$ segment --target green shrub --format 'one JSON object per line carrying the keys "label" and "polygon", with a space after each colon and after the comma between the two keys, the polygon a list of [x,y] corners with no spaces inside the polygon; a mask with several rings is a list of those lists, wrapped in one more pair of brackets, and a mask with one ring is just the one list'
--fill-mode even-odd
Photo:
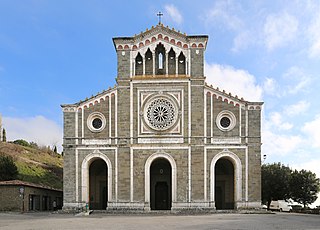
{"label": "green shrub", "polygon": [[11,156],[0,155],[0,181],[12,180],[17,179],[18,173],[17,167],[16,166]]}
{"label": "green shrub", "polygon": [[31,147],[29,143],[29,142],[26,141],[22,139],[18,139],[18,140],[13,141],[13,143],[19,145],[27,147]]}

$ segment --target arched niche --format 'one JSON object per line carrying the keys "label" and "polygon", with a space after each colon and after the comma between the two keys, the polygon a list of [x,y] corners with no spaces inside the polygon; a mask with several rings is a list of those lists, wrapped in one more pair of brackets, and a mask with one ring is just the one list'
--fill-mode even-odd
{"label": "arched niche", "polygon": [[156,61],[155,69],[156,75],[162,75],[166,74],[166,55],[165,48],[163,44],[159,43],[156,48],[155,51],[155,63]]}
{"label": "arched niche", "polygon": [[145,74],[148,75],[152,75],[153,73],[153,58],[152,53],[150,49],[149,48],[145,54]]}
{"label": "arched niche", "polygon": [[143,59],[140,53],[141,52],[139,52],[136,57],[135,60],[135,75],[143,75]]}
{"label": "arched niche", "polygon": [[183,75],[186,74],[186,59],[183,53],[181,52],[179,56],[178,57],[178,73],[179,75]]}
{"label": "arched niche", "polygon": [[168,74],[172,75],[175,74],[176,74],[176,54],[172,48],[171,48],[168,54]]}

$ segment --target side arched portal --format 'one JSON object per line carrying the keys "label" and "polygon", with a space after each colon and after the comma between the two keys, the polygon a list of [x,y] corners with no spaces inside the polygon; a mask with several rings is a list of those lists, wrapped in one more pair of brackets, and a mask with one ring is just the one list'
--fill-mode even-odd
{"label": "side arched portal", "polygon": [[95,152],[86,156],[82,163],[81,171],[82,179],[82,202],[89,204],[90,209],[106,209],[108,201],[112,201],[112,167],[111,162],[107,156],[96,150]]}
{"label": "side arched portal", "polygon": [[171,198],[171,189],[172,185],[171,176],[172,172],[170,163],[165,159],[163,158],[158,158],[152,162],[150,169],[150,204],[151,210],[170,210],[172,205]]}
{"label": "side arched portal", "polygon": [[230,160],[229,160],[225,158],[220,158],[217,162],[215,166],[215,202],[216,208],[217,210],[226,209],[234,209],[235,205],[234,204],[234,169],[233,165]]}
{"label": "side arched portal", "polygon": [[89,208],[92,210],[101,210],[106,209],[107,205],[107,164],[101,159],[96,159],[90,164],[89,169]]}
{"label": "side arched portal", "polygon": [[214,202],[216,209],[233,209],[237,207],[237,203],[242,201],[242,168],[241,161],[237,155],[231,152],[227,151],[223,151],[215,156],[212,160],[210,168],[211,174],[210,192],[211,202]]}

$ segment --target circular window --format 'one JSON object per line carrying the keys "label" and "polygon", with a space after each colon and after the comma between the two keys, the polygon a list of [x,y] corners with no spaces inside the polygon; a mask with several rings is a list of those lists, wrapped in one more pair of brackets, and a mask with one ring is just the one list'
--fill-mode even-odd
{"label": "circular window", "polygon": [[106,123],[106,120],[103,114],[98,112],[96,112],[91,114],[90,114],[87,120],[87,124],[89,129],[93,132],[98,132],[102,131],[105,127]]}
{"label": "circular window", "polygon": [[167,98],[157,98],[152,100],[145,106],[145,108],[144,117],[147,124],[152,128],[158,130],[166,130],[172,127],[175,123],[177,119],[177,111],[176,107],[172,101]]}
{"label": "circular window", "polygon": [[229,118],[227,117],[222,117],[220,121],[220,125],[224,128],[228,128],[230,126],[231,122]]}
{"label": "circular window", "polygon": [[98,129],[100,129],[102,126],[102,120],[99,118],[95,118],[94,120],[93,118],[92,124],[93,128]]}
{"label": "circular window", "polygon": [[219,129],[223,131],[229,131],[233,129],[235,127],[236,123],[236,118],[234,114],[232,112],[228,111],[223,111],[219,113],[216,119],[216,124]]}

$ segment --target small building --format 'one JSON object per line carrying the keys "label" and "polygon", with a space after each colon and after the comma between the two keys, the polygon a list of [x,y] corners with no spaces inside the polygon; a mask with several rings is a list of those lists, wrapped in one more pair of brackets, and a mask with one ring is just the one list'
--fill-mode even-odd
{"label": "small building", "polygon": [[[19,211],[23,212],[28,211],[52,211],[55,209],[62,209],[62,200],[63,194],[61,189],[55,189],[50,187],[27,182],[22,181],[18,180],[13,180],[9,181],[0,181],[0,211]],[[55,205],[52,204],[55,202]]]}

